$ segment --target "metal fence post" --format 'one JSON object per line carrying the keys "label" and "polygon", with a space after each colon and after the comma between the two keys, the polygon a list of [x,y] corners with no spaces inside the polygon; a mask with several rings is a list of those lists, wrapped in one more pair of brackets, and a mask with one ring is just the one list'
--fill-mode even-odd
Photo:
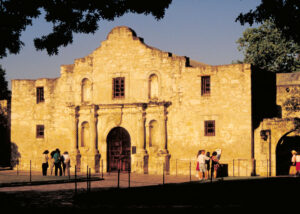
{"label": "metal fence post", "polygon": [[[249,165],[247,160],[245,160],[246,166],[246,176],[248,176],[248,167]],[[251,171],[251,170],[250,169],[250,171]],[[251,174],[251,173],[250,172],[250,174]]]}
{"label": "metal fence post", "polygon": [[190,183],[192,179],[191,172],[191,160],[189,163],[189,169],[190,179]]}
{"label": "metal fence post", "polygon": [[233,178],[234,176],[234,158],[233,160]]}
{"label": "metal fence post", "polygon": [[103,172],[104,174],[103,169],[103,159],[101,160],[102,164],[102,180],[103,178]]}
{"label": "metal fence post", "polygon": [[120,188],[120,169],[118,169],[118,176],[117,183],[117,187]]}
{"label": "metal fence post", "polygon": [[89,180],[88,175],[89,177],[88,170],[88,165],[87,167],[87,192],[89,189]]}
{"label": "metal fence post", "polygon": [[269,177],[269,159],[267,159],[267,177]]}
{"label": "metal fence post", "polygon": [[32,177],[31,172],[31,159],[30,162],[30,183],[32,180],[31,175]]}
{"label": "metal fence post", "polygon": [[177,158],[176,160],[176,177],[177,175]]}
{"label": "metal fence post", "polygon": [[77,194],[77,167],[75,164],[75,182],[74,180],[75,186],[75,194]]}
{"label": "metal fence post", "polygon": [[131,173],[129,168],[128,171],[128,188],[130,188],[130,173]]}
{"label": "metal fence post", "polygon": [[91,168],[89,168],[89,191],[91,191]]}
{"label": "metal fence post", "polygon": [[165,166],[163,162],[163,186],[165,183],[165,174],[164,176]]}

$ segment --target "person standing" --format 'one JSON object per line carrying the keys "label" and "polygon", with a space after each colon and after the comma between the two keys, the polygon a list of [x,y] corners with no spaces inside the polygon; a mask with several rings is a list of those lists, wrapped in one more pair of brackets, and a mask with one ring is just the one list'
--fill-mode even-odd
{"label": "person standing", "polygon": [[65,171],[66,171],[68,176],[70,176],[70,159],[69,155],[67,151],[65,151],[63,155],[63,172],[65,177]]}
{"label": "person standing", "polygon": [[56,177],[59,169],[59,175],[62,176],[61,160],[60,159],[60,150],[57,148],[55,153],[53,157],[54,159],[55,171],[55,175]]}
{"label": "person standing", "polygon": [[299,176],[300,174],[300,156],[299,152],[297,152],[296,157],[296,172],[297,170],[296,175]]}
{"label": "person standing", "polygon": [[295,176],[297,174],[296,165],[296,156],[297,152],[294,150],[292,150],[291,153],[292,153],[291,164],[289,172],[289,175]]}
{"label": "person standing", "polygon": [[43,156],[42,168],[42,172],[43,176],[47,176],[48,162],[49,157],[48,156],[49,151],[47,150],[46,149],[43,153],[44,157]]}
{"label": "person standing", "polygon": [[60,157],[60,162],[62,169],[63,174],[65,177],[65,170],[66,166],[65,168],[64,158],[64,154],[63,153]]}
{"label": "person standing", "polygon": [[50,170],[51,176],[53,174],[54,162],[54,158],[53,157],[56,151],[52,151],[50,154],[50,161],[49,159],[50,165]]}
{"label": "person standing", "polygon": [[214,151],[212,154],[211,161],[212,159],[212,164],[211,168],[212,172],[212,177],[215,178],[217,177],[217,173],[219,166],[219,159],[217,157],[217,152]]}
{"label": "person standing", "polygon": [[200,154],[200,156],[199,154],[197,160],[199,163],[199,180],[203,180],[203,173],[204,175],[204,179],[208,179],[207,174],[208,176],[205,164],[205,161],[211,159],[205,155],[205,150],[199,150],[201,151]]}
{"label": "person standing", "polygon": [[209,178],[210,166],[211,159],[210,158],[210,152],[207,152],[206,155],[209,159],[207,160],[205,160],[205,164],[206,168],[207,178]]}
{"label": "person standing", "polygon": [[200,174],[199,163],[198,158],[201,153],[202,150],[199,150],[197,155],[196,162],[196,176],[199,180],[200,178]]}

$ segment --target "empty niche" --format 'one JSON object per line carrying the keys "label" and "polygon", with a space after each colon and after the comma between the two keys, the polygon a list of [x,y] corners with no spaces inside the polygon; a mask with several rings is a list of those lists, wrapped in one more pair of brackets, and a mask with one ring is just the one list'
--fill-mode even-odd
{"label": "empty niche", "polygon": [[149,77],[149,99],[158,99],[159,91],[158,76],[155,74],[151,74]]}
{"label": "empty niche", "polygon": [[85,147],[89,141],[89,123],[87,122],[83,122],[81,125],[81,147]]}
{"label": "empty niche", "polygon": [[81,86],[81,101],[84,102],[89,102],[91,101],[92,93],[92,84],[90,80],[86,78],[85,77],[82,81]]}
{"label": "empty niche", "polygon": [[153,120],[149,122],[149,148],[150,148],[155,151],[158,149],[158,141],[159,133],[158,122],[155,120]]}

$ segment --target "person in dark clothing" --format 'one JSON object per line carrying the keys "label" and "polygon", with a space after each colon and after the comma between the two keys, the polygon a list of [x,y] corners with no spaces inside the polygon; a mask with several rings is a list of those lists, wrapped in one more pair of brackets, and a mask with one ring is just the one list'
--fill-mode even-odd
{"label": "person in dark clothing", "polygon": [[66,167],[64,155],[61,155],[60,158],[61,165],[62,167],[64,177],[65,175],[65,171]]}
{"label": "person in dark clothing", "polygon": [[52,176],[53,173],[53,169],[55,165],[54,162],[54,155],[56,151],[55,150],[51,152],[50,155],[50,161],[49,159],[50,165],[50,172]]}
{"label": "person in dark clothing", "polygon": [[[210,160],[205,160],[205,165],[207,169],[207,175],[208,173],[207,177],[209,178],[210,166],[210,161],[212,160],[208,159]],[[207,151],[206,156],[210,158],[210,152],[208,152]]]}
{"label": "person in dark clothing", "polygon": [[61,159],[60,161],[61,157],[59,148],[58,150],[57,148],[56,151],[54,155],[53,154],[54,161],[55,171],[55,175],[56,177],[59,169],[59,175],[62,176]]}
{"label": "person in dark clothing", "polygon": [[213,178],[216,178],[217,176],[217,174],[219,166],[219,159],[217,157],[217,152],[213,152],[212,154],[211,161],[212,159],[212,164],[211,169]]}
{"label": "person in dark clothing", "polygon": [[45,150],[43,154],[44,155],[44,159],[42,165],[42,172],[43,176],[46,176],[47,175],[48,161],[49,157],[48,156],[49,151],[47,150]]}

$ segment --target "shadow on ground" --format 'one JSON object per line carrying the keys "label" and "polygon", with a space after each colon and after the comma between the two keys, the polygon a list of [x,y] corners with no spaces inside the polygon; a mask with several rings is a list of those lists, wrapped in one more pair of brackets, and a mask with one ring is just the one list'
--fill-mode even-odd
{"label": "shadow on ground", "polygon": [[298,199],[292,196],[296,191],[300,183],[300,178],[295,178],[287,177],[285,178],[277,178],[246,180],[222,181],[211,183],[202,183],[194,182],[178,184],[169,184],[157,186],[126,188],[119,189],[115,188],[99,189],[93,189],[89,192],[81,190],[76,195],[73,191],[39,192],[30,192],[0,193],[1,208],[30,209],[34,208],[50,210],[59,208],[64,209],[77,209],[81,210],[94,209],[110,209],[163,208],[202,209],[228,209],[259,210],[263,209],[270,210],[284,209],[289,211],[292,207],[291,204],[297,204]]}

